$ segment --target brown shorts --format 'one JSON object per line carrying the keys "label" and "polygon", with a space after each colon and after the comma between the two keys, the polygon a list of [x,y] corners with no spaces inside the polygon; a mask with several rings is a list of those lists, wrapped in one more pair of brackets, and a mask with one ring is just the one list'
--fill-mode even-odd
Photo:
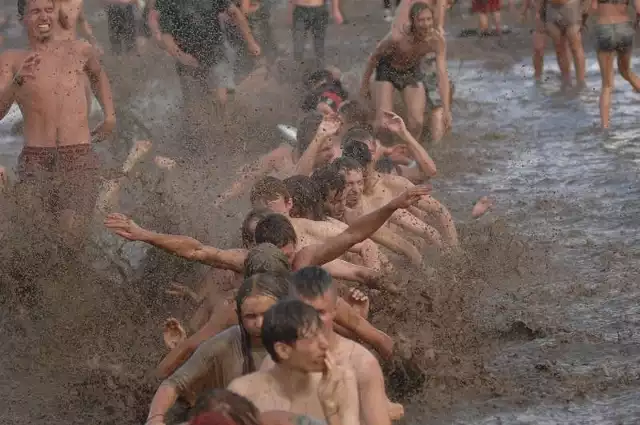
{"label": "brown shorts", "polygon": [[66,210],[73,211],[87,218],[91,217],[98,195],[100,181],[99,174],[100,162],[90,144],[54,147],[24,147],[18,159],[18,167],[17,172],[19,180],[17,188],[20,199],[27,202],[30,207],[37,208],[39,212],[47,212],[57,215]]}
{"label": "brown shorts", "polygon": [[546,16],[546,22],[547,28],[552,25],[556,26],[558,28],[563,32],[570,28],[577,26],[581,26],[582,20],[581,2],[577,0],[568,0],[565,4],[559,5],[549,2],[547,3]]}

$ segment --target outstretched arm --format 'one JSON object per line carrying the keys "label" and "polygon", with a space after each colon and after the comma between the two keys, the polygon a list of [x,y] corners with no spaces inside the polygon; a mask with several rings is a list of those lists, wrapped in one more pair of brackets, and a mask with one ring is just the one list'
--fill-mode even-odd
{"label": "outstretched arm", "polygon": [[205,245],[193,238],[185,236],[155,233],[139,226],[129,218],[121,214],[110,214],[105,220],[104,225],[118,235],[133,241],[142,241],[175,255],[191,261],[195,261],[218,268],[235,271],[239,273],[243,273],[246,251],[241,249],[229,250],[223,250]]}
{"label": "outstretched arm", "polygon": [[294,262],[294,268],[299,268],[311,265],[320,265],[333,260],[345,253],[351,246],[368,238],[384,224],[392,215],[397,210],[401,208],[407,208],[417,202],[423,197],[430,193],[430,188],[418,186],[417,186],[405,192],[380,208],[355,220],[347,229],[337,236],[327,239],[324,243],[311,245],[304,248],[297,253]]}

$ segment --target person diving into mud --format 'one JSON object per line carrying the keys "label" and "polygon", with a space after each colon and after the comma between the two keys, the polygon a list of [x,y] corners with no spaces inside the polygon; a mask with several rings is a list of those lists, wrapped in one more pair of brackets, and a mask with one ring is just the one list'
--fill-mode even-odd
{"label": "person diving into mud", "polygon": [[[443,33],[436,28],[433,11],[429,5],[419,2],[412,5],[409,12],[410,22],[408,30],[396,41],[390,33],[379,43],[367,62],[361,85],[361,96],[368,98],[373,94],[376,112],[375,129],[382,129],[383,111],[393,111],[393,90],[401,91],[407,109],[408,128],[417,140],[421,140],[424,123],[424,116],[427,102],[423,79],[424,75],[421,64],[424,57],[430,53],[435,53],[439,92],[442,103],[442,117],[440,126],[444,131],[434,132],[432,136],[441,137],[451,126],[450,86],[446,60],[446,43]],[[371,81],[375,70],[374,92],[371,92]]]}
{"label": "person diving into mud", "polygon": [[[34,223],[53,219],[73,239],[82,239],[95,204],[97,194],[99,161],[90,143],[105,140],[115,128],[116,118],[109,81],[98,59],[99,52],[87,42],[74,39],[57,40],[60,11],[52,0],[20,0],[18,4],[19,17],[26,28],[29,45],[28,49],[6,51],[0,57],[0,112],[5,116],[14,101],[18,104],[24,117],[24,146],[18,160],[18,175],[17,194],[25,215],[35,219]],[[88,113],[85,86],[85,74],[89,78],[92,88],[102,107],[104,114],[104,121],[93,130],[89,130]]]}

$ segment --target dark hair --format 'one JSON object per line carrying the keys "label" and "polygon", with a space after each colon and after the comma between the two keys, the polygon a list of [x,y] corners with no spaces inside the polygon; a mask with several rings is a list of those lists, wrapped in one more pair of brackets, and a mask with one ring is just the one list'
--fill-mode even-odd
{"label": "dark hair", "polygon": [[345,171],[345,172],[352,171],[357,171],[364,172],[364,167],[357,161],[352,158],[344,156],[337,158],[333,161],[331,165],[336,171],[340,172]]}
{"label": "dark hair", "polygon": [[315,181],[309,177],[300,175],[295,175],[284,180],[288,190],[291,195],[292,205],[290,216],[298,218],[307,218],[313,220],[323,220],[323,206],[320,191]]}
{"label": "dark hair", "polygon": [[352,140],[343,146],[343,157],[350,158],[356,161],[364,168],[365,168],[371,163],[373,159],[370,151],[367,145],[360,141]]}
{"label": "dark hair", "polygon": [[325,69],[321,69],[313,72],[305,78],[303,83],[306,89],[313,89],[317,84],[322,83],[329,82],[333,82],[335,79],[333,75],[329,70]]}
{"label": "dark hair", "polygon": [[389,157],[385,156],[377,161],[375,165],[375,170],[382,173],[387,174],[391,174],[395,168],[395,165],[393,161]]}
{"label": "dark hair", "polygon": [[254,208],[246,215],[241,227],[241,231],[242,243],[245,248],[249,248],[255,243],[255,239],[254,235],[255,225],[262,219],[273,212],[266,208]]}
{"label": "dark hair", "polygon": [[257,202],[274,201],[281,197],[286,201],[290,199],[290,195],[287,190],[286,186],[281,179],[270,176],[266,176],[255,183],[250,192],[250,201],[253,206]]}
{"label": "dark hair", "polygon": [[338,172],[336,168],[331,165],[326,165],[314,171],[311,177],[312,180],[315,181],[318,188],[323,203],[327,201],[330,191],[334,191],[338,194],[342,193],[345,189],[346,185],[346,181],[343,175]]}
{"label": "dark hair", "polygon": [[299,124],[297,132],[297,149],[300,154],[306,151],[313,140],[324,117],[319,113],[314,111],[306,114]]}
{"label": "dark hair", "polygon": [[291,275],[290,280],[291,295],[308,300],[312,300],[322,296],[333,288],[333,280],[330,274],[325,270],[317,266],[309,266],[301,269]]}
{"label": "dark hair", "polygon": [[277,303],[266,312],[263,319],[262,333],[261,334],[263,345],[271,357],[274,362],[279,363],[280,359],[275,351],[275,344],[279,342],[290,345],[295,343],[299,339],[304,337],[311,329],[321,327],[322,323],[318,312],[311,306],[299,300],[289,299]]}
{"label": "dark hair", "polygon": [[343,125],[353,125],[366,124],[368,121],[368,110],[359,102],[355,100],[349,100],[344,102],[339,106],[338,110],[338,114],[341,115],[343,121]]}
{"label": "dark hair", "polygon": [[17,3],[17,14],[19,19],[22,20],[24,17],[27,7],[27,1],[29,0],[18,0]]}
{"label": "dark hair", "polygon": [[[256,406],[249,400],[242,396],[225,389],[214,389],[205,393],[198,398],[190,413],[192,417],[190,425],[224,425],[226,418],[236,425],[260,425],[260,413]],[[215,416],[210,414],[218,414]]]}
{"label": "dark hair", "polygon": [[289,244],[297,244],[297,236],[293,227],[289,219],[283,215],[275,213],[273,213],[260,220],[256,226],[254,236],[255,241],[259,244],[267,242],[276,246],[276,247],[281,248]]}
{"label": "dark hair", "polygon": [[410,8],[409,13],[410,28],[409,29],[410,33],[415,33],[415,21],[417,17],[421,12],[425,10],[429,10],[435,19],[435,15],[433,10],[427,3],[419,2],[414,2]]}
{"label": "dark hair", "polygon": [[353,140],[363,142],[374,139],[374,131],[373,127],[367,124],[361,124],[351,128],[344,134],[342,142],[343,146]]}
{"label": "dark hair", "polygon": [[257,370],[252,355],[251,340],[242,323],[242,306],[245,300],[250,296],[268,296],[278,300],[286,297],[289,290],[289,281],[287,275],[271,273],[260,273],[245,279],[238,290],[236,297],[236,310],[241,333],[243,364],[243,375]]}

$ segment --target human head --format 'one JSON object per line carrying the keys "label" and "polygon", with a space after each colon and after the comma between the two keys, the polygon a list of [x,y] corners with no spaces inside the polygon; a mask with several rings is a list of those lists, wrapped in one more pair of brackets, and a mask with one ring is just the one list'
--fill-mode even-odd
{"label": "human head", "polygon": [[242,396],[225,389],[214,389],[205,393],[198,398],[195,405],[190,412],[192,418],[188,425],[261,425],[260,417],[260,413],[256,406],[249,400]]}
{"label": "human head", "polygon": [[[302,155],[307,149],[315,137],[324,117],[322,114],[314,111],[306,114],[298,125],[297,136],[297,151],[299,155]],[[332,141],[330,137],[320,148],[315,159],[315,166],[321,166],[330,163],[333,157]]]}
{"label": "human head", "polygon": [[262,331],[262,343],[274,362],[295,370],[311,373],[316,372],[322,372],[325,368],[325,359],[328,348],[328,344],[318,312],[312,307],[299,300],[288,299],[277,303],[265,313]]}
{"label": "human head", "polygon": [[368,111],[362,104],[355,100],[349,100],[342,103],[338,109],[338,113],[341,120],[344,128],[347,129],[353,126],[358,125],[365,125],[368,121]]}
{"label": "human head", "polygon": [[337,171],[344,176],[346,185],[345,190],[346,206],[350,208],[354,208],[358,205],[364,191],[364,170],[361,164],[351,158],[344,157],[340,157],[333,162],[332,166],[334,166]]}
{"label": "human head", "polygon": [[244,277],[246,278],[259,273],[264,273],[287,274],[290,270],[289,259],[281,249],[270,243],[259,243],[250,249],[247,254],[244,264]]}
{"label": "human head", "polygon": [[18,10],[18,16],[20,20],[26,28],[29,40],[40,42],[40,43],[48,41],[53,35],[55,23],[58,17],[58,10],[53,0],[18,0],[17,6]]}
{"label": "human head", "polygon": [[321,220],[324,218],[320,191],[315,182],[309,177],[300,175],[296,175],[283,180],[291,196],[292,206],[290,213],[290,217],[300,218],[304,218],[312,220]]}
{"label": "human head", "polygon": [[272,211],[266,208],[254,208],[247,214],[242,224],[241,231],[242,241],[244,249],[248,249],[255,246],[255,228],[258,222],[272,212]]}
{"label": "human head", "polygon": [[339,220],[343,220],[346,204],[346,191],[345,193],[346,182],[344,176],[337,171],[333,166],[329,165],[316,170],[311,177],[316,183],[319,188],[323,203],[324,214]]}
{"label": "human head", "polygon": [[241,326],[242,333],[244,361],[243,370],[250,371],[256,370],[252,360],[251,351],[252,342],[260,341],[263,318],[266,311],[271,307],[280,299],[284,298],[288,292],[289,283],[287,275],[270,273],[259,273],[245,279],[238,290],[236,297],[236,309],[238,318],[238,322]]}
{"label": "human head", "polygon": [[343,156],[346,158],[350,158],[358,162],[364,170],[367,170],[369,166],[373,160],[371,153],[367,145],[361,141],[355,140],[351,140],[343,146]]}
{"label": "human head", "polygon": [[316,309],[323,323],[325,330],[329,331],[333,330],[333,322],[336,316],[336,311],[338,294],[331,275],[319,266],[309,266],[301,269],[291,275],[290,280],[291,295]]}
{"label": "human head", "polygon": [[375,137],[373,129],[370,125],[366,124],[367,125],[360,125],[353,127],[344,134],[342,142],[343,147],[354,141],[360,142],[365,144],[369,150],[373,161],[377,161],[381,157],[383,152],[380,141]]}
{"label": "human head", "polygon": [[290,264],[295,257],[297,242],[297,236],[293,227],[289,219],[281,214],[272,213],[267,216],[258,222],[255,229],[255,239],[256,243],[261,244],[266,242],[274,245],[282,251],[287,256]]}
{"label": "human head", "polygon": [[290,195],[283,181],[271,176],[266,176],[255,183],[252,188],[250,194],[250,201],[253,208],[267,208],[273,212],[288,215],[292,205]]}
{"label": "human head", "polygon": [[422,36],[432,31],[434,27],[434,13],[432,9],[428,4],[420,2],[414,2],[409,11],[410,25],[410,33],[414,35]]}

